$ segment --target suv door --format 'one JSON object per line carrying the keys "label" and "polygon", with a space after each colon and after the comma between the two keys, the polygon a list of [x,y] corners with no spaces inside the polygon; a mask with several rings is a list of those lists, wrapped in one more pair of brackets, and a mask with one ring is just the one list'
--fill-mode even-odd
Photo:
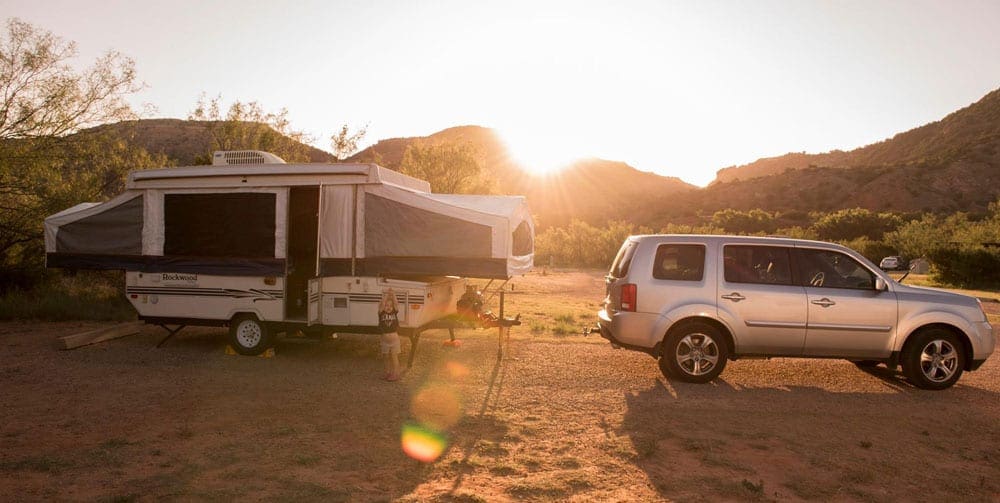
{"label": "suv door", "polygon": [[795,257],[800,279],[808,298],[808,322],[804,355],[810,356],[829,356],[883,358],[890,356],[898,315],[898,304],[894,291],[875,291],[875,274],[849,255],[833,250],[798,248]]}
{"label": "suv door", "polygon": [[727,244],[723,246],[718,303],[719,315],[728,320],[733,330],[737,354],[785,355],[800,355],[804,347],[807,315],[806,295],[804,288],[794,281],[791,263],[791,247],[771,246]]}

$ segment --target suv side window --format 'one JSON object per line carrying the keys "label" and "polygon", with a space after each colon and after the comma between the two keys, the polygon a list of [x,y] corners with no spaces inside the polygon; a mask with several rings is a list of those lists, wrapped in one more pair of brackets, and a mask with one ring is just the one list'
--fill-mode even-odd
{"label": "suv side window", "polygon": [[698,281],[703,279],[705,256],[705,246],[696,244],[664,244],[657,247],[653,271],[653,278],[663,280]]}
{"label": "suv side window", "polygon": [[874,289],[875,277],[870,271],[848,255],[835,251],[812,249],[797,249],[797,260],[802,286],[829,288]]}
{"label": "suv side window", "polygon": [[631,240],[626,240],[618,252],[609,272],[609,276],[613,278],[623,278],[628,272],[631,261],[639,242]]}
{"label": "suv side window", "polygon": [[790,252],[788,247],[747,245],[725,245],[724,250],[724,273],[726,282],[783,285],[793,285],[790,261]]}

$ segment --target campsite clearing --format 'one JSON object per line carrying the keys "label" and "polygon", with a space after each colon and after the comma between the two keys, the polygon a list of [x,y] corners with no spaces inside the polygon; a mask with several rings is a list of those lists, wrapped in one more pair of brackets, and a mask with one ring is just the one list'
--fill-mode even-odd
{"label": "campsite clearing", "polygon": [[[581,328],[592,324],[603,289],[600,271],[552,271],[519,278],[507,292],[508,314],[521,313],[524,326],[513,329],[507,358],[496,361],[496,331],[457,331],[462,347],[444,347],[447,331],[429,331],[423,337],[414,368],[398,383],[383,383],[373,346],[360,340],[321,343],[290,339],[279,341],[274,359],[226,356],[224,328],[189,328],[156,349],[165,332],[146,325],[137,335],[67,351],[54,349],[58,337],[107,326],[91,323],[0,323],[0,500],[70,499],[75,500],[213,499],[478,501],[575,499],[580,500],[873,500],[996,499],[1000,484],[1000,358],[993,356],[979,371],[967,373],[954,388],[941,392],[920,391],[884,369],[865,372],[842,360],[733,361],[715,384],[695,385],[665,381],[647,355],[613,349],[599,337],[577,335]],[[399,440],[404,425],[420,422],[445,430],[449,446],[434,464],[421,464],[404,455]],[[992,322],[1000,322],[1000,304],[988,303]]]}

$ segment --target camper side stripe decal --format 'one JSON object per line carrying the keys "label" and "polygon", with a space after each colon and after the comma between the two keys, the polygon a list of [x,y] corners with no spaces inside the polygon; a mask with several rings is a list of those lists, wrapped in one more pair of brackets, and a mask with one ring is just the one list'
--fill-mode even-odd
{"label": "camper side stripe decal", "polygon": [[[381,299],[381,295],[376,293],[364,294],[353,294],[345,292],[323,292],[323,295],[330,295],[347,296],[351,302],[366,303],[379,303]],[[411,295],[408,301],[411,304],[424,304],[425,300],[423,296]],[[396,295],[397,301],[400,304],[407,302],[406,295],[397,293]]]}
{"label": "camper side stripe decal", "polygon": [[214,288],[170,287],[126,287],[126,294],[160,295],[171,296],[196,296],[242,298],[250,298],[255,302],[259,300],[279,300],[283,298],[283,290],[271,290],[251,289],[247,290]]}

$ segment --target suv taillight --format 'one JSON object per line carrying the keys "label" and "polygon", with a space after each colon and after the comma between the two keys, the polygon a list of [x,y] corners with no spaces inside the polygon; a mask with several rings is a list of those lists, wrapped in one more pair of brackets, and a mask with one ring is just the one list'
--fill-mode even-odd
{"label": "suv taillight", "polygon": [[636,284],[624,284],[621,287],[620,304],[621,311],[635,312],[636,310],[637,291]]}

